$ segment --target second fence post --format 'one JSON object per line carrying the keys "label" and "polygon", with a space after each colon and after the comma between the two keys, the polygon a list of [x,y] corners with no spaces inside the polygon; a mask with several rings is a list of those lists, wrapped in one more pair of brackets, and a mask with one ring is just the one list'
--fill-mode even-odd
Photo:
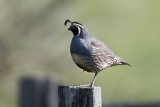
{"label": "second fence post", "polygon": [[59,86],[58,91],[58,103],[59,107],[102,107],[101,94],[101,87],[92,87],[76,86]]}

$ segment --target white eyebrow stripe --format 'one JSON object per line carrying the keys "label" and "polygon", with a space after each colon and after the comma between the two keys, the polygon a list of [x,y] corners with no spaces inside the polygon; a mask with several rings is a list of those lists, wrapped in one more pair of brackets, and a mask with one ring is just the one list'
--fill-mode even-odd
{"label": "white eyebrow stripe", "polygon": [[81,28],[85,28],[83,26],[79,24],[74,24],[80,26]]}
{"label": "white eyebrow stripe", "polygon": [[81,30],[78,26],[78,35],[80,35]]}

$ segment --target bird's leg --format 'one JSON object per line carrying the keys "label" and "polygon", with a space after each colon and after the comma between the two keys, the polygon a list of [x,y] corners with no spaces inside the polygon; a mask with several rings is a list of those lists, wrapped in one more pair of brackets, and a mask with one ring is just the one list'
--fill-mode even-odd
{"label": "bird's leg", "polygon": [[99,72],[95,72],[95,75],[90,85],[90,87],[93,87],[95,81],[98,73]]}

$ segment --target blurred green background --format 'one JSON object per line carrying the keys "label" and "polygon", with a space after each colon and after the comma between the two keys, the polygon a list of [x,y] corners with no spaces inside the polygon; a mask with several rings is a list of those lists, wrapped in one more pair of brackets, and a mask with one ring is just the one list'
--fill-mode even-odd
{"label": "blurred green background", "polygon": [[68,31],[68,27],[64,26],[64,20],[69,19],[72,21],[79,21],[87,27],[91,35],[104,42],[118,55],[134,66],[132,67],[124,66],[120,66],[109,68],[100,73],[95,83],[95,85],[102,87],[102,93],[103,103],[112,103],[123,102],[140,103],[156,101],[160,101],[160,83],[159,85],[160,77],[160,41],[160,1],[156,0],[101,0],[97,1],[89,0],[88,1],[82,0],[41,0],[1,0],[0,3],[0,105],[3,107],[17,107],[18,101],[18,82],[22,76],[27,75],[37,77],[50,77],[62,79],[64,85],[72,85],[89,84],[93,78],[94,74],[84,73],[74,64],[71,58],[69,49],[72,36],[72,33]]}

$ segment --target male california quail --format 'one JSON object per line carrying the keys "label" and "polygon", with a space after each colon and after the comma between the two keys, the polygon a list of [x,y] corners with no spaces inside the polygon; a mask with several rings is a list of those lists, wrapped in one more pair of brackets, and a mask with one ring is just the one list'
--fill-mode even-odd
{"label": "male california quail", "polygon": [[106,45],[102,42],[90,36],[90,35],[87,28],[85,26],[78,22],[71,22],[71,21],[67,19],[64,24],[67,25],[68,22],[72,23],[68,29],[68,30],[72,31],[73,35],[72,42],[71,40],[70,50],[71,56],[74,62],[79,68],[83,69],[83,71],[92,72],[90,73],[95,73],[95,75],[90,85],[91,88],[93,86],[96,79],[98,73],[108,67],[110,67],[118,65],[127,65],[131,66],[130,64],[126,62],[121,58],[113,53],[111,49]]}

